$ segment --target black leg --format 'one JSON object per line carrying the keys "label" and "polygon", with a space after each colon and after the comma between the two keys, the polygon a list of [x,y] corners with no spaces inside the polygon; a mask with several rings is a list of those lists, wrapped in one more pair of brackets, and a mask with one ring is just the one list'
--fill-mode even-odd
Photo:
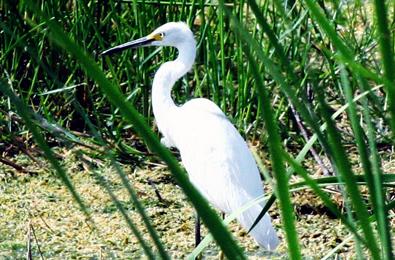
{"label": "black leg", "polygon": [[[226,259],[224,257],[224,254],[222,250],[220,250],[219,257],[220,260]],[[225,213],[223,212],[221,212],[222,219],[224,220],[225,218]]]}
{"label": "black leg", "polygon": [[197,247],[201,241],[200,230],[200,219],[198,213],[196,213],[195,230],[195,247]]}

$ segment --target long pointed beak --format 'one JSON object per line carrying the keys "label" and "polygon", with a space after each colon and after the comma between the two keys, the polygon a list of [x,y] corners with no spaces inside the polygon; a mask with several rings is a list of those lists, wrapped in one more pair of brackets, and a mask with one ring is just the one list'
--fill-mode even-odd
{"label": "long pointed beak", "polygon": [[147,36],[139,39],[128,42],[114,47],[109,49],[102,52],[101,55],[109,55],[120,52],[126,49],[130,48],[134,48],[146,46],[150,45],[151,42],[155,41],[155,39],[153,37]]}

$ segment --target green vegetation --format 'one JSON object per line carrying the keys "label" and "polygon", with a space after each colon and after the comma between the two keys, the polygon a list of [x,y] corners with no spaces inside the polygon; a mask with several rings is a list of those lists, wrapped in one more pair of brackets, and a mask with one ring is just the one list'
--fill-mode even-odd
{"label": "green vegetation", "polygon": [[[394,3],[376,0],[372,3],[337,1],[285,1],[241,1],[234,3],[209,4],[203,1],[45,1],[39,4],[22,1],[16,4],[11,1],[0,0],[0,90],[4,95],[0,96],[0,161],[18,171],[29,172],[28,167],[22,166],[12,156],[21,153],[27,154],[32,163],[42,165],[35,155],[48,159],[48,165],[59,178],[83,213],[87,222],[94,226],[93,205],[81,189],[77,189],[70,173],[57,150],[73,154],[97,182],[102,191],[109,195],[113,204],[107,211],[117,210],[147,257],[166,259],[173,255],[169,245],[160,234],[157,221],[149,213],[149,202],[142,199],[136,186],[130,183],[124,165],[141,166],[161,160],[166,163],[174,179],[200,215],[215,241],[229,258],[246,258],[245,253],[217,215],[191,184],[173,154],[159,143],[150,107],[150,87],[153,75],[163,60],[175,59],[176,51],[169,48],[135,50],[103,59],[98,54],[107,48],[147,34],[160,25],[170,21],[186,21],[195,33],[198,44],[197,60],[192,72],[176,84],[173,96],[180,104],[193,97],[206,97],[218,104],[245,137],[258,145],[258,161],[266,180],[274,190],[270,197],[268,206],[277,201],[284,238],[284,250],[291,259],[300,259],[304,252],[295,211],[294,189],[309,189],[325,208],[339,220],[355,245],[353,255],[362,258],[367,254],[373,259],[393,259],[393,190],[395,171],[385,165],[392,165],[395,134],[395,116]],[[120,199],[114,189],[114,175],[132,204]],[[3,243],[0,233],[0,247],[14,251],[27,250],[19,243]],[[99,166],[103,161],[112,169],[111,179]],[[327,190],[333,188],[340,196],[340,200]],[[261,162],[261,157],[267,157],[269,162]],[[132,214],[140,216],[138,224]],[[45,173],[47,179],[55,178]],[[43,178],[32,175],[28,178]]]}

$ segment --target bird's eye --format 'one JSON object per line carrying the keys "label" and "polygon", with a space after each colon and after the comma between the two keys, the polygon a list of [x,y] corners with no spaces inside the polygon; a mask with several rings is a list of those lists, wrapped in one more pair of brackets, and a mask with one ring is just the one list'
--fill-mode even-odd
{"label": "bird's eye", "polygon": [[164,37],[165,35],[162,31],[161,33],[157,33],[151,36],[154,40],[159,41],[161,41]]}

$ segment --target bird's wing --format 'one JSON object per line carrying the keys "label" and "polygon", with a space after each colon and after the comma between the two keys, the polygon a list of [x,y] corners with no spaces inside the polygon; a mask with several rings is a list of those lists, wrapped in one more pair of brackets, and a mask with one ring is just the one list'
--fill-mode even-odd
{"label": "bird's wing", "polygon": [[195,99],[188,102],[179,109],[175,131],[172,131],[172,138],[180,152],[183,163],[189,175],[192,182],[209,201],[224,212],[229,212],[243,205],[248,201],[257,197],[263,194],[263,189],[258,170],[256,164],[246,143],[232,124],[226,117],[222,111],[212,102],[206,99]]}
{"label": "bird's wing", "polygon": [[[258,170],[252,155],[246,143],[235,128],[218,107],[210,101],[205,99],[195,99],[180,107],[171,125],[173,126],[171,133],[176,146],[180,152],[183,163],[189,175],[191,181],[209,202],[217,208],[226,213],[233,212],[253,199],[263,195],[263,189]],[[272,225],[270,216],[266,214],[252,231],[251,234],[260,245],[270,250],[275,249],[279,242],[276,232]],[[239,222],[246,230],[250,228],[261,211],[263,204],[253,206],[242,213],[237,217]]]}

